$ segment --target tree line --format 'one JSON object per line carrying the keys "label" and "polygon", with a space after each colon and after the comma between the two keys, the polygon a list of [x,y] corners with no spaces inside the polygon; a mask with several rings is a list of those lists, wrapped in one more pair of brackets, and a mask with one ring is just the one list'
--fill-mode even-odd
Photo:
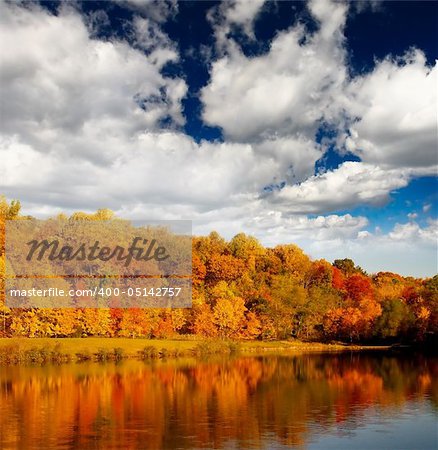
{"label": "tree line", "polygon": [[[192,308],[182,309],[123,308],[11,309],[5,305],[4,278],[6,262],[4,238],[6,220],[27,220],[20,213],[20,203],[0,198],[0,237],[1,241],[0,270],[1,275],[0,295],[0,336],[55,337],[103,336],[112,337],[152,337],[161,338],[190,334],[213,338],[252,339],[295,339],[312,341],[383,342],[421,342],[434,336],[438,328],[438,276],[421,279],[385,272],[369,275],[350,259],[339,259],[331,263],[325,260],[312,260],[295,244],[279,245],[273,248],[264,248],[256,238],[240,233],[227,242],[215,231],[206,236],[192,237]],[[78,212],[69,217],[62,215],[57,219],[70,220],[114,220],[112,211],[102,209],[93,214]]]}

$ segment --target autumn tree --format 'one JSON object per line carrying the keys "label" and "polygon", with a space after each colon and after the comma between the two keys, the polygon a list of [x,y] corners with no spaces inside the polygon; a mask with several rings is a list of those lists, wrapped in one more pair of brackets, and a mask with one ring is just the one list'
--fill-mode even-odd
{"label": "autumn tree", "polygon": [[390,298],[384,300],[381,305],[382,309],[382,314],[377,318],[374,331],[375,335],[385,340],[389,340],[393,341],[403,336],[407,335],[415,318],[406,303],[398,298]]}
{"label": "autumn tree", "polygon": [[309,270],[311,266],[311,260],[300,248],[292,244],[282,245],[276,246],[273,250],[274,255],[280,260],[281,264],[282,273],[286,274],[293,278],[300,283],[304,284]]}
{"label": "autumn tree", "polygon": [[306,297],[306,292],[302,285],[295,279],[286,274],[274,276],[271,281],[270,290],[270,296],[268,304],[268,313],[271,318],[275,328],[276,337],[282,339],[290,337],[296,334],[299,328],[298,315],[299,310],[303,307]]}
{"label": "autumn tree", "polygon": [[[5,267],[9,263],[4,252],[4,232],[6,220],[22,220],[19,201],[8,202],[0,196],[0,275],[0,335],[33,337],[110,336],[165,338],[179,334],[192,333],[206,337],[226,337],[242,339],[282,339],[363,341],[370,340],[397,341],[421,341],[436,335],[438,324],[438,276],[423,280],[382,271],[370,277],[350,259],[338,259],[332,264],[324,260],[312,261],[297,245],[287,244],[265,249],[255,237],[239,233],[228,242],[216,232],[192,239],[192,308],[183,310],[140,308],[123,309],[120,302],[127,300],[115,296],[101,299],[112,308],[32,308],[11,310],[4,305]],[[114,239],[114,228],[118,244],[128,246],[136,230],[129,221],[118,219],[109,209],[101,209],[94,213],[76,212],[69,217],[61,214],[56,219],[80,241],[82,227],[97,224],[90,238],[102,241]],[[108,276],[118,271],[118,264],[111,262],[104,268],[98,266],[95,261],[83,261],[77,269],[82,273],[99,276],[99,286],[106,287],[110,281]],[[57,228],[53,219],[41,225],[41,234],[49,238],[56,238]],[[76,289],[85,288],[91,283],[87,277],[74,282],[62,280]],[[144,269],[138,261],[133,261],[131,267],[133,275],[141,275]],[[164,228],[156,231],[158,239],[168,239],[168,232]],[[180,250],[179,243],[168,241],[177,256]],[[41,286],[49,286],[54,283],[49,278],[41,281]],[[25,280],[22,285],[32,287],[32,280]],[[153,272],[158,266],[148,266]]]}
{"label": "autumn tree", "polygon": [[334,260],[333,265],[335,267],[341,271],[347,277],[357,273],[359,274],[366,275],[365,271],[359,266],[355,265],[355,264],[352,259],[347,258],[343,258],[345,259],[338,259]]}
{"label": "autumn tree", "polygon": [[194,316],[193,320],[192,329],[193,333],[197,335],[211,338],[212,337],[216,337],[218,334],[218,329],[215,322],[213,312],[211,307],[207,304],[202,304],[194,307]]}
{"label": "autumn tree", "polygon": [[246,310],[243,299],[239,297],[231,297],[226,298],[219,298],[213,308],[213,319],[218,329],[221,336],[232,337],[238,334],[239,329],[244,318],[244,314]]}

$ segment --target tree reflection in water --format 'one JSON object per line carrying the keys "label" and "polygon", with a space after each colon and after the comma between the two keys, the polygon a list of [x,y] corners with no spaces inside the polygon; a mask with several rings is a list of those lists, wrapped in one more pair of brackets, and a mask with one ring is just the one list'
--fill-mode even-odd
{"label": "tree reflection in water", "polygon": [[387,355],[355,353],[351,354],[249,357],[201,362],[192,360],[159,361],[147,364],[136,361],[126,361],[121,364],[84,364],[37,367],[3,367],[0,373],[0,449],[90,449],[231,448],[270,448],[273,444],[305,448],[314,436],[339,430],[358,429],[372,412],[390,416],[412,402],[420,402],[438,413],[438,361],[421,355],[405,357]]}

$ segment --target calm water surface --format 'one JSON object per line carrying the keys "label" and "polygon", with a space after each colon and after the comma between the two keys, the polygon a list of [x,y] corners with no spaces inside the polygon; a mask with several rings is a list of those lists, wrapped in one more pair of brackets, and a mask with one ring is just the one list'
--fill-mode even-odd
{"label": "calm water surface", "polygon": [[438,359],[419,356],[394,356],[378,354],[377,353],[250,357],[198,362],[193,360],[161,361],[150,363],[127,361],[120,364],[78,364],[38,367],[0,367],[0,446],[2,450],[21,449],[106,449],[276,449],[400,449],[437,450],[438,390]]}

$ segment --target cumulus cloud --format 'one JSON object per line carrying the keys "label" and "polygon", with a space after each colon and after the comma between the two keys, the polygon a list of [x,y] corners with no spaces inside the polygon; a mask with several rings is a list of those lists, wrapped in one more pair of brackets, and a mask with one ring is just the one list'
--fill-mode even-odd
{"label": "cumulus cloud", "polygon": [[254,39],[253,25],[256,18],[260,12],[266,0],[230,0],[225,1],[214,7],[209,12],[208,17],[214,29],[217,49],[224,52],[234,46],[234,41],[230,40],[229,35],[233,29],[240,28],[249,39]]}
{"label": "cumulus cloud", "polygon": [[224,3],[222,9],[222,13],[228,23],[235,24],[242,24],[245,26],[252,24],[252,23],[259,12],[264,3],[264,0],[257,0],[253,1],[245,0],[236,0],[227,4]]}
{"label": "cumulus cloud", "polygon": [[378,63],[372,72],[355,79],[350,83],[347,93],[349,100],[348,110],[350,115],[358,119],[351,126],[345,144],[348,150],[358,155],[363,161],[387,167],[422,168],[431,175],[436,173],[438,160],[437,145],[437,106],[438,66],[428,67],[423,52],[415,50],[395,60],[389,57]]}
{"label": "cumulus cloud", "polygon": [[139,16],[135,16],[133,20],[134,42],[139,48],[149,53],[151,52],[155,52],[154,56],[160,66],[169,61],[176,60],[176,54],[175,45],[170,40],[168,36],[163,32],[157,23],[147,18],[143,18]]}
{"label": "cumulus cloud", "polygon": [[[437,129],[436,116],[437,94],[437,67],[428,67],[422,51],[414,50],[399,58],[389,57],[377,63],[375,68],[368,74],[350,79],[346,65],[344,29],[347,13],[346,4],[315,0],[309,2],[308,9],[320,28],[310,36],[302,25],[297,24],[276,36],[267,54],[248,58],[229,37],[226,54],[211,65],[211,82],[201,91],[204,107],[203,118],[208,124],[221,126],[227,139],[239,142],[253,142],[256,149],[283,157],[284,171],[276,176],[286,182],[286,186],[265,196],[265,201],[292,213],[318,213],[335,211],[360,204],[381,205],[388,201],[392,190],[406,186],[413,177],[437,174]],[[338,148],[358,155],[363,163],[347,163],[336,170],[312,178],[311,170],[300,170],[304,177],[291,177],[299,159],[296,145],[285,144],[291,135],[302,140],[314,141],[316,132],[322,122],[331,124],[339,131]],[[325,149],[316,147],[305,161],[309,167],[314,165]]]}
{"label": "cumulus cloud", "polygon": [[[37,5],[1,4],[0,18],[2,119],[0,123],[0,151],[5,172],[1,188],[8,197],[22,199],[28,213],[38,216],[108,207],[127,218],[194,219],[196,233],[208,233],[214,228],[228,237],[243,230],[259,237],[266,246],[295,241],[316,257],[356,257],[373,267],[372,257],[367,256],[372,245],[382,250],[382,261],[389,261],[391,250],[407,257],[417,249],[430,270],[432,241],[436,236],[436,222],[421,228],[412,215],[408,224],[398,224],[386,235],[370,232],[367,218],[334,213],[360,204],[381,205],[388,201],[392,191],[407,186],[412,177],[429,174],[436,163],[431,145],[435,128],[431,119],[431,105],[436,99],[436,68],[428,68],[421,53],[415,51],[401,60],[385,59],[370,73],[350,81],[347,75],[343,30],[347,14],[347,4],[316,0],[307,5],[319,28],[311,36],[300,23],[275,36],[267,54],[251,58],[244,55],[229,35],[233,27],[240,27],[251,40],[254,22],[264,3],[239,1],[215,8],[214,24],[218,41],[222,39],[222,56],[211,65],[211,80],[201,92],[206,123],[223,127],[225,142],[196,142],[181,131],[184,123],[181,102],[188,90],[184,79],[165,77],[161,71],[167,62],[179,60],[178,48],[159,26],[177,13],[174,1],[150,7],[130,0],[129,5],[137,13],[129,26],[130,40],[111,39],[99,40],[93,29],[107,22],[104,13],[86,18],[69,6],[62,7],[56,17]],[[348,130],[338,143],[362,158],[362,162],[346,162],[336,169],[314,176],[314,163],[324,155],[325,148],[315,142],[315,134],[322,121],[337,125],[339,131]]]}
{"label": "cumulus cloud", "polygon": [[122,5],[128,7],[158,23],[162,23],[168,20],[175,18],[178,12],[178,4],[177,0],[116,0]]}
{"label": "cumulus cloud", "polygon": [[[39,153],[32,147],[14,139],[3,139],[1,151],[8,171],[4,183],[7,194],[32,184],[34,194],[38,191],[43,202],[45,191],[56,193],[60,202],[67,204],[72,194],[71,187],[75,187],[75,194],[90,206],[91,199],[87,198],[87,191],[99,192],[99,197],[94,200],[104,202],[107,206],[117,209],[122,203],[138,202],[162,205],[162,209],[172,208],[172,204],[185,204],[191,206],[192,213],[196,208],[213,209],[253,195],[261,182],[269,183],[271,172],[275,170],[275,160],[257,158],[251,146],[242,144],[211,144],[207,142],[197,144],[191,139],[179,133],[171,132],[148,133],[138,136],[130,142],[114,137],[101,137],[100,149],[105,148],[106,160],[102,161],[79,157],[74,153],[67,154],[53,153],[43,155],[40,161],[44,164],[42,172],[34,170]],[[87,136],[88,145],[99,145],[97,137]],[[240,158],[234,158],[237,152]]]}
{"label": "cumulus cloud", "polygon": [[274,137],[251,144],[258,157],[263,159],[268,158],[275,162],[276,169],[273,173],[272,183],[277,183],[286,182],[292,184],[304,181],[314,173],[315,162],[323,156],[323,149],[312,140],[297,136],[289,136],[287,137]]}
{"label": "cumulus cloud", "polygon": [[308,251],[315,257],[323,257],[328,251],[333,259],[349,257],[371,273],[390,270],[406,276],[422,277],[435,275],[438,268],[436,245],[438,234],[438,224],[436,220],[429,222],[427,226],[421,228],[415,221],[403,224],[397,223],[391,231],[385,234],[365,232],[361,239],[338,239],[323,241],[313,241],[307,245]]}
{"label": "cumulus cloud", "polygon": [[178,130],[163,130],[159,121],[170,116],[175,125],[182,124],[181,100],[187,90],[184,80],[166,78],[159,73],[164,63],[179,57],[166,35],[154,31],[157,25],[144,18],[134,17],[133,28],[136,33],[136,42],[146,53],[136,49],[121,41],[102,41],[91,38],[82,17],[73,9],[63,9],[57,17],[34,5],[28,9],[15,5],[2,4],[1,41],[7,43],[1,62],[2,90],[2,115],[0,149],[6,173],[2,182],[4,191],[8,196],[21,198],[29,207],[30,212],[36,212],[50,202],[53,210],[91,209],[105,206],[118,210],[143,208],[143,215],[152,211],[158,216],[173,211],[190,218],[209,211],[247,203],[257,199],[258,193],[265,187],[285,179],[304,180],[312,173],[314,160],[320,157],[321,151],[313,141],[293,137],[268,143],[198,143]]}
{"label": "cumulus cloud", "polygon": [[345,21],[347,7],[341,3],[311,1],[310,9],[315,18],[320,24],[320,29],[312,36],[307,36],[304,26],[299,24],[280,34],[274,39],[267,54],[256,57],[246,57],[237,46],[232,46],[226,55],[212,64],[210,83],[202,91],[201,97],[204,104],[203,118],[207,123],[221,127],[228,138],[239,141],[252,141],[279,135],[284,136],[299,134],[312,139],[319,125],[319,120],[323,118],[329,119],[333,113],[331,108],[334,103],[334,97],[344,82],[346,75],[341,31]]}
{"label": "cumulus cloud", "polygon": [[[2,111],[1,132],[10,136],[19,135],[25,144],[33,145],[37,151],[45,152],[53,150],[70,152],[72,148],[66,149],[65,141],[89,136],[79,153],[95,155],[97,149],[93,149],[93,138],[98,141],[104,136],[122,136],[127,140],[137,133],[156,129],[162,119],[169,117],[176,124],[183,124],[180,102],[186,91],[184,80],[162,77],[160,70],[165,62],[179,58],[175,51],[158,49],[147,56],[121,41],[102,41],[90,38],[88,30],[78,13],[68,8],[62,9],[59,16],[54,16],[34,5],[28,8],[2,2],[1,6],[0,39],[2,45],[0,94],[2,99]],[[98,150],[99,157],[106,153]]]}
{"label": "cumulus cloud", "polygon": [[281,209],[290,213],[314,213],[340,210],[360,204],[381,205],[387,202],[389,193],[393,190],[407,186],[412,174],[409,170],[402,171],[397,169],[389,170],[384,170],[377,166],[359,162],[345,162],[338,169],[313,176],[300,184],[286,186],[281,190],[268,194],[267,200]]}
{"label": "cumulus cloud", "polygon": [[314,218],[310,218],[304,215],[294,216],[287,216],[278,211],[267,211],[263,214],[252,218],[245,222],[245,228],[252,230],[253,234],[260,236],[266,245],[275,245],[282,242],[294,242],[304,240],[328,240],[335,239],[356,238],[363,228],[368,225],[368,220],[364,217],[354,217],[349,214],[343,215],[338,215],[318,216]]}
{"label": "cumulus cloud", "polygon": [[415,222],[411,222],[404,224],[396,224],[393,230],[389,234],[389,238],[396,241],[403,241],[410,242],[417,241],[428,242],[432,244],[436,244],[438,240],[438,220],[429,220],[428,227],[422,228]]}

